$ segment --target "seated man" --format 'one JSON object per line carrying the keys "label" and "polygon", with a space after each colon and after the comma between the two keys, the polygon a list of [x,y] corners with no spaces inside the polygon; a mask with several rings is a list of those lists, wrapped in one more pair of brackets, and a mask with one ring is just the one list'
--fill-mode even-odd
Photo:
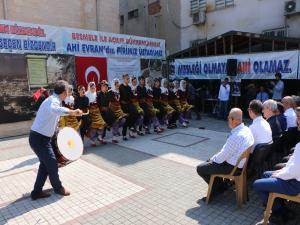
{"label": "seated man", "polygon": [[277,114],[276,116],[278,109],[277,103],[275,100],[269,99],[263,103],[263,113],[264,117],[270,125],[272,132],[272,137],[279,137],[286,128],[283,126],[281,124],[279,120]]}
{"label": "seated man", "polygon": [[[246,149],[253,145],[254,139],[252,134],[249,128],[245,126],[243,122],[242,123],[243,115],[241,109],[237,108],[233,108],[230,112],[228,118],[228,123],[230,128],[232,129],[229,137],[219,153],[215,154],[210,160],[201,164],[197,167],[197,173],[204,179],[206,183],[209,183],[210,175],[215,174],[229,174],[232,170],[236,164],[239,158],[243,153]],[[226,188],[222,180],[217,178],[214,182],[213,190],[212,191],[212,195],[223,192]],[[244,162],[245,161],[241,161],[237,168],[243,168]]]}
{"label": "seated man", "polygon": [[272,132],[271,128],[269,124],[262,116],[262,111],[263,105],[261,101],[257,100],[252,100],[249,105],[248,112],[250,117],[253,121],[253,122],[249,127],[251,131],[254,138],[254,142],[251,153],[252,152],[257,144],[266,143],[268,143],[272,141]]}
{"label": "seated man", "polygon": [[299,142],[300,142],[300,107],[298,107],[295,109],[296,113],[297,123],[297,127],[293,127],[289,129],[287,131],[284,143],[289,150],[290,154],[282,159],[281,163],[278,163],[275,167],[275,169],[280,169],[286,166],[286,164],[290,157],[291,157],[294,150],[295,145]]}
{"label": "seated man", "polygon": [[[275,171],[268,171],[264,173],[263,178],[255,181],[253,185],[255,192],[259,195],[265,205],[268,199],[269,193],[273,192],[278,193],[294,196],[300,193],[300,143],[298,143],[295,148],[295,150],[293,154],[290,158],[285,167],[279,170]],[[272,211],[272,215],[270,219],[271,222],[286,222],[289,216],[288,210],[284,207],[282,199],[277,198],[274,202]]]}
{"label": "seated man", "polygon": [[282,99],[282,103],[284,107],[284,114],[286,118],[287,124],[287,129],[298,126],[297,125],[296,120],[296,114],[293,107],[294,107],[294,101],[292,97],[291,96],[287,96]]}

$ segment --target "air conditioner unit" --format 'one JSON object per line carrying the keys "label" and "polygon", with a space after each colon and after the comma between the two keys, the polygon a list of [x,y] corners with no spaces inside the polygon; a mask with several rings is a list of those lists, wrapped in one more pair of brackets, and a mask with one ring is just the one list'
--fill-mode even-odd
{"label": "air conditioner unit", "polygon": [[196,13],[194,13],[192,14],[193,22],[194,25],[198,25],[205,24],[206,20],[206,12],[204,11],[200,11]]}
{"label": "air conditioner unit", "polygon": [[286,2],[285,1],[285,6],[284,10],[285,14],[283,15],[287,16],[290,16],[297,13],[300,13],[300,0],[291,0]]}

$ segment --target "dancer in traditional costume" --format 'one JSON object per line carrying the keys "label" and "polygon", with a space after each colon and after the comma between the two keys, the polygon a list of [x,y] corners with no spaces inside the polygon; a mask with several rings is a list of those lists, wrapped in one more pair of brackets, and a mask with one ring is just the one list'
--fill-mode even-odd
{"label": "dancer in traditional costume", "polygon": [[89,100],[87,96],[86,95],[85,88],[83,85],[79,85],[77,89],[78,93],[78,95],[75,99],[75,104],[74,108],[76,109],[80,109],[87,115],[84,115],[80,118],[79,118],[81,122],[80,130],[80,134],[82,138],[82,140],[84,140],[84,136],[86,135],[91,124],[91,120],[90,116],[88,112],[89,104]]}
{"label": "dancer in traditional costume", "polygon": [[189,122],[186,117],[189,112],[193,107],[193,105],[188,104],[187,97],[187,95],[186,82],[185,80],[181,80],[180,83],[179,92],[178,90],[180,103],[184,117],[185,122],[188,123],[190,123]]}
{"label": "dancer in traditional costume", "polygon": [[[68,88],[67,92],[67,96],[65,100],[63,102],[63,106],[72,110],[77,109],[73,106],[75,105],[75,101],[73,95],[73,87],[70,85]],[[79,121],[78,120],[76,116],[69,115],[64,117],[65,124],[63,124],[67,127],[70,127],[74,129],[79,132],[79,127],[80,129],[81,122]]]}
{"label": "dancer in traditional costume", "polygon": [[145,134],[142,131],[143,124],[144,118],[144,111],[141,107],[139,103],[139,99],[137,89],[137,78],[135,77],[131,77],[131,89],[133,94],[132,97],[132,103],[135,107],[138,113],[138,119],[136,121],[134,129],[138,131],[137,132],[138,135],[142,136]]}
{"label": "dancer in traditional costume", "polygon": [[106,126],[106,124],[104,120],[101,115],[97,102],[96,84],[94,82],[90,82],[88,85],[88,90],[86,94],[89,100],[89,113],[92,121],[89,130],[89,137],[92,143],[92,146],[95,147],[96,145],[96,140],[97,140],[102,144],[106,144],[102,136],[103,134],[104,129]]}
{"label": "dancer in traditional costume", "polygon": [[154,85],[152,89],[153,93],[153,104],[155,108],[159,110],[158,116],[157,114],[159,120],[161,124],[165,124],[168,125],[168,122],[166,120],[166,115],[167,115],[165,110],[161,103],[161,89],[160,80],[157,78],[155,78],[154,81]]}
{"label": "dancer in traditional costume", "polygon": [[172,108],[168,102],[169,93],[168,86],[168,80],[166,79],[162,79],[161,84],[161,96],[160,101],[163,108],[166,113],[165,117],[165,121],[167,121],[168,126],[170,129],[170,120],[172,120],[171,118],[175,117],[174,116],[175,110]]}
{"label": "dancer in traditional costume", "polygon": [[175,109],[178,115],[178,119],[180,124],[184,127],[187,127],[187,123],[185,122],[184,115],[184,111],[181,105],[180,98],[179,90],[180,86],[180,84],[178,80],[174,80],[176,81],[173,81],[173,85],[170,85],[170,93],[172,93],[172,97],[170,101],[171,106]]}
{"label": "dancer in traditional costume", "polygon": [[155,132],[159,133],[163,132],[163,130],[160,126],[160,124],[157,116],[159,113],[159,109],[155,108],[153,102],[153,98],[152,79],[150,78],[146,78],[145,82],[146,84],[146,103],[148,111],[149,117],[150,118],[148,124],[146,124],[147,126],[146,133],[150,134],[151,125],[153,125],[154,129]]}
{"label": "dancer in traditional costume", "polygon": [[130,86],[129,85],[129,75],[124,73],[123,78],[123,83],[119,86],[120,98],[121,105],[123,112],[124,112],[128,114],[128,116],[122,130],[123,140],[128,140],[127,137],[127,131],[128,127],[130,129],[129,134],[130,138],[135,138],[134,132],[135,134],[134,126],[137,120],[139,115],[137,110],[133,104],[132,103],[132,91]]}
{"label": "dancer in traditional costume", "polygon": [[[120,136],[119,133],[119,128],[124,126],[126,119],[128,116],[128,114],[123,112],[122,107],[121,109],[120,96],[119,89],[120,83],[119,79],[113,79],[111,83],[111,88],[109,91],[110,100],[109,105],[110,110],[114,113],[116,119],[116,123],[113,124],[112,131],[114,136]],[[118,141],[114,141],[115,143]]]}
{"label": "dancer in traditional costume", "polygon": [[[97,95],[97,102],[102,116],[107,125],[107,127],[112,128],[112,132],[113,136],[112,141],[114,143],[118,143],[117,137],[118,135],[118,122],[114,113],[110,107],[109,107],[111,96],[110,92],[108,90],[108,82],[105,80],[104,80],[100,82],[101,88]],[[103,139],[104,137],[106,132],[106,128],[103,135]]]}

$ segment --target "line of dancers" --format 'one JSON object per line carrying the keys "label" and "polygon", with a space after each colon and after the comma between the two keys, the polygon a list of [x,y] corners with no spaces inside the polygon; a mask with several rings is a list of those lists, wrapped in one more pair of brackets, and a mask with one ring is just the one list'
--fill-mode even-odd
{"label": "line of dancers", "polygon": [[100,89],[97,93],[97,88],[95,82],[89,82],[87,92],[84,86],[79,85],[77,89],[78,94],[75,98],[71,85],[69,88],[67,97],[63,103],[64,106],[73,109],[80,109],[86,114],[79,118],[72,116],[61,117],[59,123],[59,129],[66,126],[74,128],[80,132],[83,140],[85,136],[89,138],[93,147],[97,145],[97,141],[101,144],[106,144],[105,138],[108,131],[112,131],[112,143],[118,143],[121,135],[124,141],[128,141],[127,132],[130,138],[134,138],[138,135],[142,136],[146,134],[151,134],[152,130],[158,134],[164,132],[164,125],[169,129],[173,129],[177,127],[177,120],[182,127],[187,127],[188,123],[187,116],[193,107],[187,100],[187,85],[185,80],[176,80],[171,82],[166,79],[156,79],[130,76],[124,73],[122,82],[118,79],[113,79],[109,87],[108,81],[103,80],[100,84]]}

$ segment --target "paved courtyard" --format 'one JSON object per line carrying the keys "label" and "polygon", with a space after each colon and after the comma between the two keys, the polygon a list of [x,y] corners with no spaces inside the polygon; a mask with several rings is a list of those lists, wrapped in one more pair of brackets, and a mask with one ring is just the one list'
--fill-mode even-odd
{"label": "paved courtyard", "polygon": [[[229,190],[217,199],[213,199],[209,205],[196,201],[206,195],[207,185],[196,173],[195,166],[206,160],[220,149],[229,134],[226,122],[206,117],[199,121],[193,121],[190,127],[186,129],[180,128],[173,130],[169,130],[159,135],[153,134],[123,142],[90,148],[87,141],[85,152],[81,159],[59,170],[63,185],[71,191],[71,195],[63,198],[53,193],[50,198],[35,201],[31,201],[29,197],[36,175],[38,163],[37,159],[30,149],[26,136],[14,138],[0,140],[0,224],[118,224],[122,225],[131,224],[137,225],[158,224],[174,225],[178,224],[237,225],[242,224],[249,225],[261,223],[264,209],[256,195],[250,189],[250,201],[241,209],[237,209],[234,190]],[[299,219],[288,224],[300,224]],[[51,188],[48,181],[45,188]],[[197,129],[203,125],[206,129]]]}

